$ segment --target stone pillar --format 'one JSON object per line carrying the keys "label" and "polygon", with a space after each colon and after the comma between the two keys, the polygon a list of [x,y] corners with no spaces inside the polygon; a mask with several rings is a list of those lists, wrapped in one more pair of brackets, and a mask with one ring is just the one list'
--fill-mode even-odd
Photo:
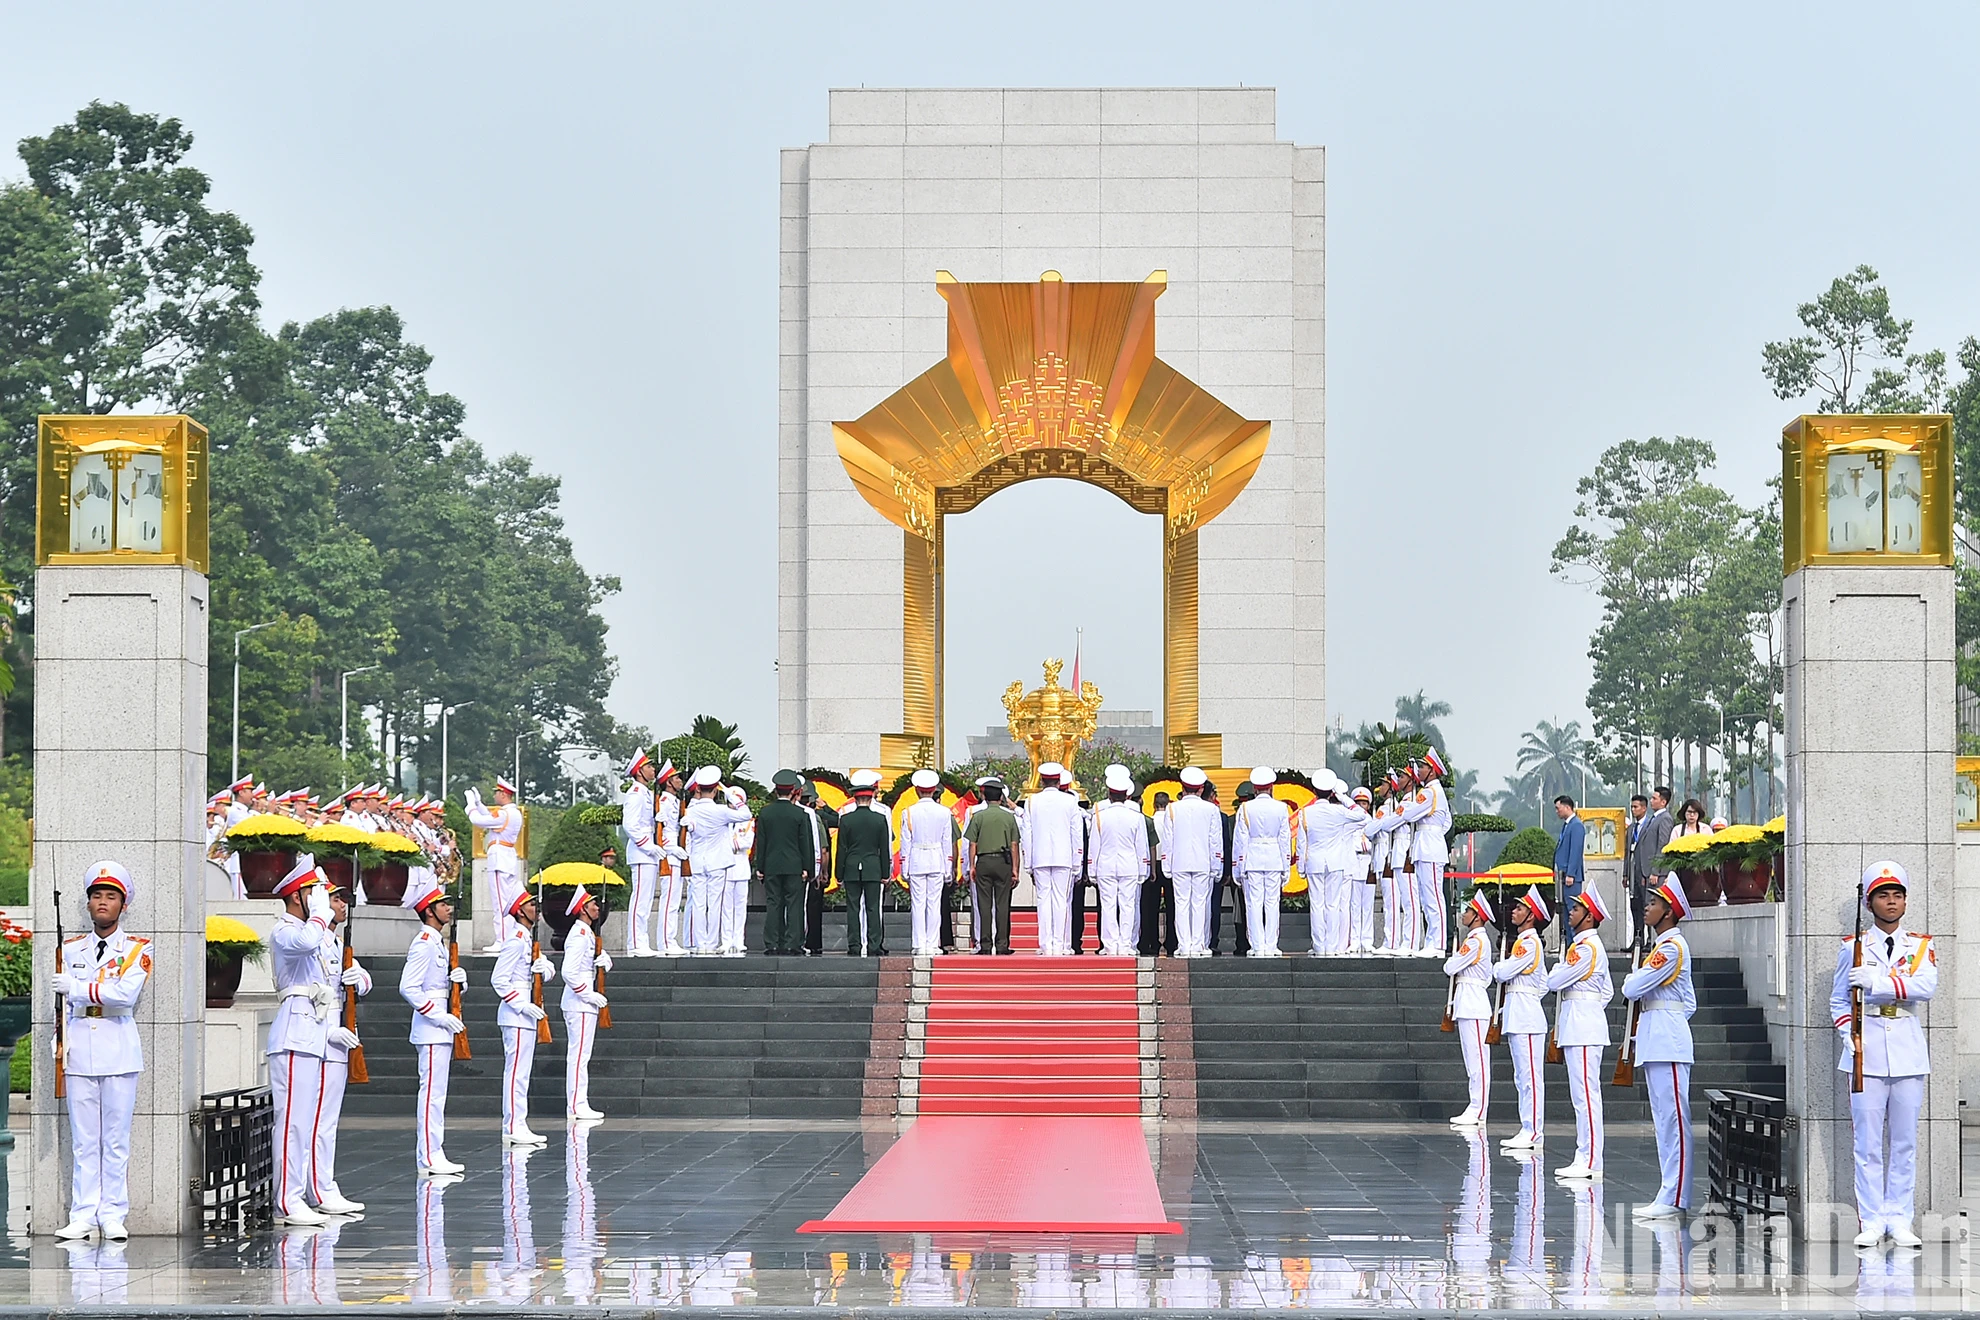
{"label": "stone pillar", "polygon": [[1865,865],[1886,858],[1900,862],[1912,877],[1906,926],[1935,936],[1942,993],[1923,1013],[1934,1067],[1919,1133],[1917,1201],[1920,1233],[1932,1238],[1934,1216],[1959,1214],[1959,1136],[1955,975],[1954,714],[1954,572],[1948,567],[1804,567],[1785,579],[1787,843],[1787,1100],[1801,1126],[1793,1141],[1798,1227],[1813,1241],[1842,1239],[1856,1232],[1848,1078],[1837,1070],[1840,1048],[1829,1004],[1840,941],[1855,929],[1856,889]]}
{"label": "stone pillar", "polygon": [[54,966],[54,890],[60,888],[65,934],[87,929],[80,879],[91,862],[110,857],[128,866],[137,890],[125,927],[154,941],[154,967],[137,1014],[144,1054],[132,1134],[130,1230],[135,1234],[178,1234],[197,1222],[189,1187],[201,1166],[189,1117],[203,1091],[204,943],[204,836],[209,602],[206,576],[185,566],[105,566],[42,567],[36,586],[34,929],[34,994],[31,1231],[47,1234],[67,1221],[70,1148],[66,1113],[52,1092],[53,998],[47,988]]}

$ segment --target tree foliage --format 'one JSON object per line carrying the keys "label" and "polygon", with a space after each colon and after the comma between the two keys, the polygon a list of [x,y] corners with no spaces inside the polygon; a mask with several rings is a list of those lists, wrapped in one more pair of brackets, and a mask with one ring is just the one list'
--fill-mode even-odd
{"label": "tree foliage", "polygon": [[[619,584],[583,571],[563,530],[559,483],[519,456],[490,456],[467,434],[465,405],[430,385],[431,359],[389,307],[347,309],[271,332],[260,324],[251,229],[238,217],[209,205],[210,180],[189,162],[194,137],[177,121],[98,102],[49,133],[19,144],[29,183],[0,190],[0,418],[14,441],[0,475],[0,573],[21,584],[32,580],[35,413],[186,410],[208,426],[211,449],[211,779],[227,778],[234,632],[272,622],[241,641],[241,767],[266,779],[334,787],[348,774],[439,790],[441,707],[459,707],[447,725],[451,776],[470,783],[509,769],[521,734],[525,788],[556,783],[560,749],[584,744],[621,755],[642,737],[617,725],[603,707],[615,673],[598,607]],[[353,765],[340,757],[339,674],[376,664],[380,669],[351,679]],[[9,701],[10,722],[24,730],[32,685]]]}
{"label": "tree foliage", "polygon": [[1835,278],[1825,292],[1796,310],[1806,334],[1763,346],[1763,372],[1781,400],[1816,394],[1816,411],[1830,414],[1937,411],[1945,386],[1946,358],[1943,350],[1907,354],[1912,321],[1896,319],[1878,273],[1866,264]]}

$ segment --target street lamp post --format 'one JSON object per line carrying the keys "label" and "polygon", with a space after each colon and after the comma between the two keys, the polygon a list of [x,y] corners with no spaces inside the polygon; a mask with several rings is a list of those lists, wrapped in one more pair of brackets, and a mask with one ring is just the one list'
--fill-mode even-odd
{"label": "street lamp post", "polygon": [[275,625],[281,620],[272,620],[234,632],[234,641],[232,737],[231,782],[239,782],[239,718],[240,696],[240,651],[241,639],[247,635]]}
{"label": "street lamp post", "polygon": [[348,735],[348,678],[382,668],[382,662],[340,673],[340,765],[343,782],[340,790],[348,790],[349,785],[348,768],[349,742]]}
{"label": "street lamp post", "polygon": [[570,786],[570,805],[575,807],[575,784],[576,774],[575,769],[566,758],[573,752],[605,755],[603,749],[590,746],[572,745],[559,749],[558,756],[563,763],[568,775]]}
{"label": "street lamp post", "polygon": [[520,746],[527,733],[517,735],[514,741],[514,756],[513,781],[518,791],[517,795],[519,799],[521,795],[522,778],[520,772]]}
{"label": "street lamp post", "polygon": [[443,734],[442,741],[442,799],[444,803],[448,796],[449,772],[449,719],[453,711],[476,704],[471,700],[449,706],[443,704],[442,717]]}
{"label": "street lamp post", "polygon": [[1722,769],[1726,782],[1722,789],[1722,797],[1726,818],[1729,822],[1735,813],[1731,785],[1732,774],[1726,751],[1726,726],[1728,721],[1755,720],[1766,718],[1766,712],[1751,712],[1729,715],[1719,706],[1720,724],[1718,746],[1720,752]]}

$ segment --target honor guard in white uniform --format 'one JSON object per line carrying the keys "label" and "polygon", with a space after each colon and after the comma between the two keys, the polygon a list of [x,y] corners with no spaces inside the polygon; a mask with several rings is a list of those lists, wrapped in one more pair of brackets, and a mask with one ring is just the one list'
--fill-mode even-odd
{"label": "honor guard in white uniform", "polygon": [[1293,850],[1291,815],[1288,805],[1271,794],[1277,773],[1270,767],[1260,766],[1252,770],[1249,780],[1256,794],[1237,808],[1233,831],[1233,852],[1242,862],[1242,882],[1246,912],[1246,932],[1250,943],[1249,956],[1256,958],[1283,957],[1279,944],[1280,897],[1289,871]]}
{"label": "honor guard in white uniform", "polygon": [[1320,796],[1303,808],[1298,820],[1301,864],[1308,885],[1311,952],[1314,956],[1346,954],[1351,944],[1351,887],[1364,887],[1350,872],[1360,859],[1355,846],[1370,818],[1353,797],[1342,800],[1348,786],[1325,768],[1315,771],[1314,782]]}
{"label": "honor guard in white uniform", "polygon": [[590,1061],[595,1046],[599,1015],[609,1001],[595,986],[595,971],[611,969],[611,957],[600,949],[596,929],[602,922],[602,903],[580,886],[570,901],[568,913],[577,918],[566,937],[562,969],[564,984],[562,1007],[568,1031],[566,1078],[567,1112],[571,1120],[602,1120],[605,1114],[591,1106],[588,1097]]}
{"label": "honor guard in white uniform", "polygon": [[1605,948],[1598,934],[1599,925],[1610,916],[1592,883],[1568,904],[1568,918],[1575,935],[1558,964],[1548,973],[1547,986],[1557,993],[1555,1040],[1563,1055],[1576,1122],[1575,1159],[1554,1171],[1562,1179],[1601,1179],[1604,1169],[1604,1126],[1601,1065],[1603,1052],[1610,1043],[1607,1010],[1614,992]]}
{"label": "honor guard in white uniform", "polygon": [[1095,807],[1091,831],[1094,874],[1099,896],[1101,952],[1103,956],[1133,957],[1139,937],[1140,887],[1152,874],[1147,819],[1131,796],[1135,782],[1124,764],[1107,766],[1103,783],[1108,796]]}
{"label": "honor guard in white uniform", "polygon": [[309,1200],[324,1215],[351,1215],[363,1212],[364,1204],[346,1196],[336,1180],[335,1165],[341,1114],[350,1072],[350,1052],[360,1046],[359,1036],[334,1016],[335,1001],[351,991],[361,998],[369,994],[374,984],[368,972],[354,957],[346,968],[343,957],[344,942],[337,934],[341,927],[348,934],[349,902],[342,890],[325,883],[332,911],[331,938],[324,941],[318,953],[322,980],[332,988],[333,1018],[326,1034],[320,1112],[315,1127],[315,1143],[309,1171]]}
{"label": "honor guard in white uniform", "polygon": [[336,1004],[335,980],[326,975],[322,950],[335,944],[330,932],[333,918],[327,879],[305,852],[273,891],[285,906],[270,935],[271,971],[278,1001],[266,1042],[274,1113],[274,1217],[277,1224],[320,1225],[326,1218],[308,1205],[309,1172],[316,1145],[317,1122],[323,1096],[327,1039]]}
{"label": "honor guard in white uniform", "polygon": [[1465,933],[1456,952],[1445,962],[1444,973],[1454,981],[1451,990],[1451,1016],[1460,1041],[1468,1079],[1468,1106],[1449,1120],[1454,1127],[1483,1128],[1490,1105],[1491,1061],[1487,1037],[1493,1012],[1489,988],[1495,981],[1495,963],[1492,940],[1487,931],[1496,925],[1496,916],[1487,895],[1478,890],[1459,914]]}
{"label": "honor guard in white uniform", "polygon": [[1365,834],[1369,842],[1369,864],[1380,896],[1383,915],[1383,940],[1373,951],[1385,955],[1393,953],[1399,938],[1399,926],[1393,878],[1389,875],[1390,838],[1394,822],[1391,812],[1391,789],[1384,783],[1379,786],[1379,799],[1375,802]]}
{"label": "honor guard in white uniform", "polygon": [[453,904],[438,886],[421,895],[408,894],[408,905],[418,913],[422,922],[408,949],[400,981],[400,994],[412,1008],[409,1038],[417,1058],[419,1083],[415,1131],[416,1164],[422,1177],[462,1173],[466,1167],[448,1158],[444,1151],[446,1105],[453,1054],[453,1037],[465,1029],[462,1020],[449,1012],[451,984],[466,981],[465,969],[451,968],[445,929],[452,918]]}
{"label": "honor guard in white uniform", "polygon": [[[623,775],[629,782],[623,797],[621,823],[628,840],[626,859],[631,877],[631,895],[627,914],[626,955],[636,957],[659,956],[651,936],[651,925],[661,863],[666,857],[665,847],[658,833],[657,767],[643,748],[628,762]],[[663,911],[663,927],[668,919]],[[663,932],[662,946],[667,942]]]}
{"label": "honor guard in white uniform", "polygon": [[1207,777],[1199,767],[1189,766],[1180,771],[1182,794],[1167,807],[1167,851],[1163,861],[1174,888],[1178,957],[1195,958],[1208,957],[1209,909],[1213,883],[1222,872],[1224,857],[1222,813],[1202,796]]}
{"label": "honor guard in white uniform", "polygon": [[915,771],[910,781],[919,798],[904,810],[899,843],[902,869],[909,886],[912,918],[911,952],[915,956],[935,956],[941,949],[940,919],[942,888],[954,879],[959,828],[953,814],[939,802],[940,776],[934,769],[925,768]]}
{"label": "honor guard in white uniform", "polygon": [[1640,1004],[1633,1038],[1625,1046],[1647,1089],[1655,1128],[1662,1178],[1656,1201],[1639,1206],[1633,1214],[1645,1218],[1675,1217],[1687,1207],[1693,1176],[1690,1133],[1689,1084],[1695,1051],[1688,1021],[1697,1010],[1688,945],[1675,926],[1692,911],[1680,880],[1671,874],[1645,897],[1645,923],[1656,932],[1655,941],[1641,965],[1626,978],[1623,987],[1624,998]]}
{"label": "honor guard in white uniform", "polygon": [[1369,954],[1374,951],[1374,915],[1377,877],[1371,867],[1371,844],[1367,817],[1372,803],[1372,795],[1368,787],[1354,786],[1349,799],[1364,814],[1364,819],[1354,833],[1352,857],[1349,870],[1349,953]]}
{"label": "honor guard in white uniform", "polygon": [[82,1240],[99,1231],[107,1241],[125,1240],[129,1209],[128,1172],[138,1076],[144,1068],[140,1035],[133,1016],[152,968],[150,940],[123,932],[120,921],[134,894],[134,883],[123,865],[106,859],[84,872],[85,906],[91,929],[65,940],[50,987],[62,998],[63,1034],[58,1062],[65,1074],[72,1152],[71,1214],[58,1237]]}
{"label": "honor guard in white uniform", "polygon": [[515,901],[506,917],[501,947],[491,975],[491,987],[498,997],[497,1023],[503,1037],[504,1061],[502,1104],[502,1142],[510,1146],[547,1145],[547,1138],[532,1131],[527,1123],[529,1090],[535,1049],[539,1038],[538,1024],[546,1020],[546,1011],[534,1002],[535,977],[554,979],[557,968],[537,951],[536,927],[539,914],[536,898],[525,890]]}
{"label": "honor guard in white uniform", "polygon": [[1502,1150],[1527,1151],[1543,1144],[1545,1103],[1544,1042],[1549,1027],[1542,1001],[1547,989],[1547,965],[1540,933],[1551,915],[1547,903],[1537,887],[1530,887],[1526,895],[1517,901],[1511,911],[1517,934],[1509,954],[1495,964],[1494,977],[1507,986],[1502,1013],[1502,1033],[1513,1061],[1521,1124],[1519,1132],[1501,1143]]}
{"label": "honor guard in white uniform", "polygon": [[1083,855],[1083,818],[1075,798],[1060,788],[1061,781],[1069,777],[1062,765],[1049,761],[1039,768],[1040,789],[1026,800],[1020,814],[1024,856],[1036,893],[1039,951],[1042,956],[1070,956],[1073,950],[1071,920],[1072,887]]}
{"label": "honor guard in white uniform", "polygon": [[720,770],[712,764],[699,768],[693,777],[693,797],[684,814],[690,868],[689,901],[692,911],[690,926],[694,954],[713,957],[721,952],[722,914],[727,898],[728,873],[735,864],[735,826],[751,818],[746,808],[738,810],[720,797]]}
{"label": "honor guard in white uniform", "polygon": [[1391,770],[1387,777],[1390,794],[1386,830],[1389,842],[1386,866],[1390,878],[1384,895],[1385,904],[1393,907],[1392,935],[1387,951],[1393,956],[1413,956],[1421,946],[1422,921],[1411,862],[1414,827],[1403,816],[1409,801],[1409,782],[1401,773]]}
{"label": "honor guard in white uniform", "polygon": [[1843,941],[1832,986],[1831,1009],[1842,1044],[1839,1072],[1853,1074],[1852,989],[1861,990],[1863,1005],[1863,1090],[1849,1096],[1854,1138],[1855,1189],[1859,1211],[1858,1246],[1875,1247],[1886,1234],[1900,1247],[1917,1247],[1923,1241],[1914,1229],[1917,1129],[1930,1068],[1926,1034],[1916,1012],[1936,995],[1939,973],[1932,936],[1908,932],[1903,925],[1909,885],[1906,869],[1894,861],[1881,861],[1864,871],[1864,899],[1876,924],[1863,932],[1861,966],[1856,965],[1856,939]]}
{"label": "honor guard in white uniform", "polygon": [[[484,849],[497,911],[507,912],[523,885],[518,853],[524,821],[523,809],[515,803],[520,791],[505,778],[498,777],[495,784],[496,802],[492,807],[485,804],[476,788],[470,787],[466,795],[466,814],[471,824],[483,831]],[[500,953],[500,941],[484,950],[489,954]]]}
{"label": "honor guard in white uniform", "polygon": [[1416,897],[1423,925],[1421,941],[1417,947],[1421,956],[1443,957],[1447,943],[1446,922],[1447,903],[1444,892],[1444,869],[1449,857],[1447,835],[1454,819],[1441,780],[1446,771],[1445,763],[1434,745],[1427,749],[1422,760],[1411,764],[1410,772],[1418,788],[1404,809],[1404,819],[1413,825],[1412,846]]}
{"label": "honor guard in white uniform", "polygon": [[745,952],[748,890],[751,878],[750,863],[755,841],[755,819],[749,809],[746,791],[740,786],[730,786],[727,790],[728,805],[744,814],[733,826],[732,837],[733,860],[723,880],[719,949],[724,957],[744,957]]}
{"label": "honor guard in white uniform", "polygon": [[685,867],[688,855],[681,838],[682,807],[678,792],[684,777],[670,760],[663,760],[654,783],[654,835],[660,856],[657,869],[659,927],[656,939],[661,956],[680,957],[688,953],[683,932],[687,886]]}

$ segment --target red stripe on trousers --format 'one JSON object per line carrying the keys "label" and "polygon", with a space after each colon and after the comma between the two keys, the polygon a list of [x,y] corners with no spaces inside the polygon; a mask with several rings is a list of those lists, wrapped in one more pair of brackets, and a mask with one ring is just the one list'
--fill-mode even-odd
{"label": "red stripe on trousers", "polygon": [[1686,1190],[1686,1150],[1688,1143],[1688,1127],[1683,1100],[1677,1085],[1676,1062],[1670,1065],[1674,1105],[1674,1114],[1677,1125],[1678,1173],[1677,1186],[1674,1191],[1677,1204],[1682,1205]]}
{"label": "red stripe on trousers", "polygon": [[289,1146],[289,1121],[293,1095],[293,1069],[294,1051],[287,1051],[287,1069],[282,1126],[282,1149],[279,1163],[281,1171],[279,1177],[277,1203],[279,1211],[286,1213],[288,1208],[286,1179],[287,1169],[287,1154]]}
{"label": "red stripe on trousers", "polygon": [[312,1127],[312,1137],[310,1151],[310,1172],[309,1181],[312,1194],[320,1201],[322,1194],[318,1181],[318,1174],[316,1158],[316,1135],[320,1129],[324,1094],[327,1081],[327,1066],[325,1060],[319,1058],[319,1085],[317,1102]]}

